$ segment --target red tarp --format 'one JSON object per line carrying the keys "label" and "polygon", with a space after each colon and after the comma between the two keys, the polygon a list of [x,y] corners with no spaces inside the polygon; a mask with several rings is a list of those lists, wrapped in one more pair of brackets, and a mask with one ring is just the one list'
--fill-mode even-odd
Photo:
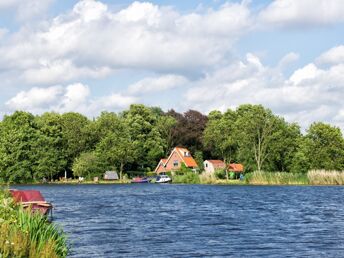
{"label": "red tarp", "polygon": [[41,201],[45,201],[44,197],[41,195],[40,191],[34,190],[11,190],[12,195],[15,201],[18,202],[24,202]]}

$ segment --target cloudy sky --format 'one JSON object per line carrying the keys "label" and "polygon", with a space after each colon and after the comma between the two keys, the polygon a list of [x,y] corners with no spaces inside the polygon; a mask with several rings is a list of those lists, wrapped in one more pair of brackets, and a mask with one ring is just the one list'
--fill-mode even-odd
{"label": "cloudy sky", "polygon": [[205,113],[215,109],[223,111],[245,103],[262,104],[292,122],[299,122],[304,129],[314,121],[322,121],[334,124],[344,130],[344,0],[283,0],[235,1],[205,0],[132,2],[128,0],[109,1],[75,0],[0,0],[0,117],[19,109],[39,114],[45,111],[65,112],[70,111],[80,112],[90,117],[98,115],[101,110],[118,111],[125,109],[133,102],[162,107],[165,111],[171,108],[181,112],[193,108]]}

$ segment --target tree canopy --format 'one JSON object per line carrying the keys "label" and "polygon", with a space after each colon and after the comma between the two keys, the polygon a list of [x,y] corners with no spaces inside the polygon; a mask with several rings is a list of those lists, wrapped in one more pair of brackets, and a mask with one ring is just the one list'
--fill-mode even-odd
{"label": "tree canopy", "polygon": [[206,115],[192,109],[182,114],[172,110],[164,113],[159,107],[149,107],[142,105],[131,105],[129,109],[119,113],[111,112],[102,112],[98,117],[91,119],[81,114],[72,112],[61,114],[50,112],[35,116],[27,112],[17,111],[10,115],[5,115],[0,124],[0,182],[22,182],[37,181],[45,178],[51,180],[63,176],[66,169],[68,176],[100,176],[108,169],[117,169],[122,177],[126,171],[152,171],[161,157],[166,157],[174,146],[182,146],[189,149],[201,167],[203,159],[221,159],[228,163],[235,162],[244,164],[245,171],[263,170],[268,171],[306,172],[310,169],[344,170],[344,140],[341,130],[334,126],[319,122],[313,123],[303,135],[296,123],[289,123],[261,105],[241,105],[235,110],[229,109],[225,112],[213,111]]}

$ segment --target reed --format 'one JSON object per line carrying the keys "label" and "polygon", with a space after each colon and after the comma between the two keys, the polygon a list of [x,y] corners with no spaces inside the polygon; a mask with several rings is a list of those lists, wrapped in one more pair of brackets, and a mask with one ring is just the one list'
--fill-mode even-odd
{"label": "reed", "polygon": [[304,185],[309,184],[308,179],[306,174],[298,173],[276,172],[267,172],[259,171],[261,172],[256,171],[245,176],[245,179],[248,184],[261,185]]}
{"label": "reed", "polygon": [[307,173],[307,175],[308,179],[311,185],[344,185],[344,171],[339,171],[331,170],[333,171],[325,170],[312,170]]}
{"label": "reed", "polygon": [[2,219],[0,222],[0,257],[66,257],[68,253],[66,238],[62,231],[53,224],[47,222],[46,218],[38,213],[34,214],[29,211],[25,210],[21,207],[14,204],[8,196],[5,191],[0,190],[0,213]]}

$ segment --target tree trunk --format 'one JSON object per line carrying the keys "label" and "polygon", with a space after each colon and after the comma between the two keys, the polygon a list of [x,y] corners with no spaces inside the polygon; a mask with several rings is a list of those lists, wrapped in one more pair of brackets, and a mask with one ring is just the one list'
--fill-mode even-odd
{"label": "tree trunk", "polygon": [[226,180],[228,181],[229,180],[228,171],[228,165],[226,160],[224,157],[225,168]]}
{"label": "tree trunk", "polygon": [[122,161],[120,165],[120,180],[122,180],[123,169],[124,165]]}

